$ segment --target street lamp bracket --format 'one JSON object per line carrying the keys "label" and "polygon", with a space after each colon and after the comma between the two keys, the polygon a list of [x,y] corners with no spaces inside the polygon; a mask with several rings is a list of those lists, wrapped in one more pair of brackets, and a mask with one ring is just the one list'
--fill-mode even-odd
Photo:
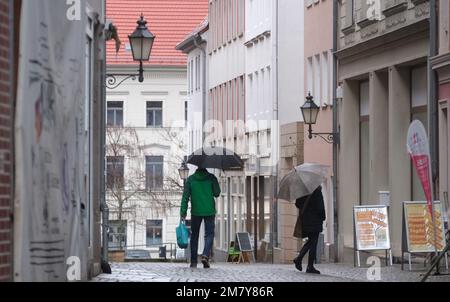
{"label": "street lamp bracket", "polygon": [[340,138],[339,133],[313,133],[311,129],[310,130],[309,134],[310,132],[309,138],[311,139],[314,137],[319,137],[323,139],[326,142],[330,144],[335,144],[339,145],[340,141]]}
{"label": "street lamp bracket", "polygon": [[[139,77],[139,74],[107,74],[106,77],[106,87],[109,89],[115,89],[121,85],[124,82],[129,79],[134,80]],[[121,77],[125,77],[119,81],[119,79],[117,79]]]}

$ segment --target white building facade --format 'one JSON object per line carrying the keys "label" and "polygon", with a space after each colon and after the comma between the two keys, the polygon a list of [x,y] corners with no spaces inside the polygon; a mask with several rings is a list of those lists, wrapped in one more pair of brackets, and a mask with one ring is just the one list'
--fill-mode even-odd
{"label": "white building facade", "polygon": [[[300,108],[303,104],[305,95],[304,78],[305,43],[304,39],[305,31],[305,6],[308,1],[280,0],[277,4],[276,24],[273,37],[276,41],[276,51],[274,55],[277,59],[277,75],[275,80],[276,98],[280,127],[279,140],[278,174],[277,183],[294,167],[301,164],[305,161],[304,153],[305,149],[304,134],[304,128]],[[274,217],[274,263],[291,263],[292,259],[297,256],[299,248],[299,241],[292,235],[298,214],[298,211],[292,201],[277,200],[276,201]]]}
{"label": "white building facade", "polygon": [[245,109],[247,149],[245,154],[248,158],[245,166],[246,188],[253,204],[252,217],[253,222],[251,232],[257,257],[262,261],[267,261],[272,259],[264,259],[263,250],[259,256],[258,251],[263,241],[267,243],[271,242],[272,226],[271,215],[272,211],[273,181],[277,171],[279,124],[277,116],[275,76],[276,68],[276,39],[274,39],[277,12],[276,8],[277,2],[269,0],[246,0],[245,50],[246,96],[246,104]]}
{"label": "white building facade", "polygon": [[[187,77],[188,89],[187,93],[188,97],[187,110],[187,154],[191,154],[203,147],[203,135],[204,137],[203,127],[205,122],[208,103],[208,62],[207,45],[209,24],[206,17],[201,24],[196,28],[182,41],[177,45],[176,49],[187,54]],[[198,248],[199,256],[202,253],[204,245],[204,223],[202,222],[199,233]],[[188,165],[191,174],[195,173],[197,167],[192,165]]]}
{"label": "white building facade", "polygon": [[[243,123],[245,119],[245,7],[245,1],[234,0],[230,1],[220,0],[211,0],[209,6],[208,57],[208,103],[206,107],[205,144],[210,144],[226,147],[241,155],[245,152],[244,147],[239,151],[239,147],[245,146],[243,132],[239,133],[244,127],[232,127],[237,122]],[[243,172],[223,172],[215,171],[221,185],[222,194],[217,200],[217,205],[215,246],[216,260],[224,259],[230,242],[234,240],[233,236],[238,231],[245,231],[247,204],[245,198],[245,178]]]}
{"label": "white building facade", "polygon": [[[171,254],[175,257],[176,237],[175,230],[179,222],[179,208],[181,200],[182,182],[179,178],[178,169],[187,151],[186,138],[186,111],[187,103],[186,80],[186,70],[182,68],[152,68],[146,69],[144,84],[129,80],[124,82],[119,88],[107,91],[107,114],[109,127],[123,127],[131,130],[131,135],[137,135],[136,143],[130,146],[135,149],[132,153],[121,154],[118,159],[107,157],[107,175],[113,161],[121,161],[123,166],[122,171],[125,185],[124,192],[128,191],[129,199],[124,202],[122,220],[118,221],[117,201],[113,193],[107,194],[107,200],[110,206],[110,224],[112,236],[110,236],[110,249],[119,248],[125,243],[126,249],[139,250],[149,250],[157,254],[160,246],[167,246],[168,258]],[[126,177],[134,177],[141,182],[140,187],[126,187],[129,183]],[[125,73],[126,69],[116,67],[107,71],[111,73]],[[126,234],[119,230],[121,225],[126,225]],[[120,240],[125,241],[120,244]]]}
{"label": "white building facade", "polygon": [[[144,80],[142,84],[129,78],[116,88],[107,90],[107,110],[110,133],[115,134],[107,137],[107,176],[107,196],[110,207],[111,230],[110,245],[111,249],[128,250],[151,250],[151,258],[174,258],[177,253],[176,228],[180,221],[180,208],[183,186],[178,170],[188,152],[187,127],[189,100],[194,91],[198,91],[198,81],[194,81],[192,69],[202,63],[197,59],[187,61],[187,56],[176,49],[177,43],[189,34],[193,28],[204,20],[208,10],[208,0],[136,1],[127,3],[126,12],[122,0],[108,0],[108,16],[117,26],[120,40],[124,42],[117,52],[111,45],[108,49],[108,73],[113,75],[122,74],[136,74],[139,67],[139,62],[134,62],[128,36],[136,27],[135,21],[129,18],[123,18],[124,13],[130,16],[144,16],[148,30],[155,36],[149,62],[144,62]],[[162,251],[166,247],[166,256]],[[126,134],[121,136],[120,130]],[[122,77],[115,83],[120,83]]]}
{"label": "white building facade", "polygon": [[[235,1],[215,0],[210,2],[209,19],[209,38],[208,42],[209,64],[208,70],[209,86],[206,132],[212,132],[211,140],[206,139],[206,143],[224,146],[236,152],[246,162],[243,171],[224,172],[216,171],[221,183],[222,195],[217,201],[216,250],[220,256],[227,250],[236,233],[244,231],[250,234],[255,256],[258,261],[267,262],[275,261],[283,262],[291,256],[286,256],[284,250],[296,250],[296,242],[286,240],[291,237],[295,221],[288,220],[284,221],[285,216],[294,217],[295,209],[281,208],[275,197],[279,173],[290,162],[300,164],[303,159],[303,133],[293,144],[289,144],[289,139],[285,139],[289,146],[283,149],[280,143],[280,120],[289,127],[298,122],[301,117],[300,109],[294,111],[292,104],[304,95],[304,80],[303,5],[297,1],[285,1],[257,0]],[[281,155],[280,151],[284,152],[284,166],[280,165]],[[281,54],[287,58],[281,62]],[[272,245],[278,252],[274,255]]]}
{"label": "white building facade", "polygon": [[187,94],[187,110],[186,114],[188,137],[188,155],[203,147],[203,126],[205,122],[208,103],[207,97],[208,95],[208,59],[207,50],[208,32],[209,24],[207,19],[206,19],[182,41],[177,45],[176,49],[183,52],[187,55],[187,83],[188,87]]}

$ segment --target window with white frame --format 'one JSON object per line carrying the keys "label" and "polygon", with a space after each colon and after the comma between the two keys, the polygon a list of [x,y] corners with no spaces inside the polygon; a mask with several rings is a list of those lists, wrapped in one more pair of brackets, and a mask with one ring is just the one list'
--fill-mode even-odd
{"label": "window with white frame", "polygon": [[202,70],[203,70],[202,66],[204,63],[202,59],[202,56],[199,55],[199,59],[198,70],[199,70],[198,75],[198,86],[200,91],[202,87],[201,87],[203,79],[202,81]]}
{"label": "window with white frame", "polygon": [[162,127],[163,125],[163,102],[161,101],[150,101],[148,102],[147,103],[147,127]]}
{"label": "window with white frame", "polygon": [[197,88],[196,87],[195,78],[196,80],[196,62],[197,58],[195,57],[194,57],[191,62],[191,90],[191,94],[195,92]]}
{"label": "window with white frame", "polygon": [[328,52],[323,52],[322,54],[321,67],[321,88],[322,90],[321,95],[321,99],[322,105],[327,105],[331,103],[329,97],[330,69],[328,56]]}
{"label": "window with white frame", "polygon": [[223,43],[226,44],[228,40],[228,23],[229,11],[228,6],[227,4],[228,0],[224,0],[226,1],[223,1],[224,21],[224,36]]}
{"label": "window with white frame", "polygon": [[199,55],[197,56],[196,71],[196,90],[199,91],[200,91],[201,87],[201,56]]}
{"label": "window with white frame", "polygon": [[331,73],[332,68],[330,64],[331,62],[329,52],[322,52],[322,53],[314,55],[306,59],[306,86],[307,90],[306,93],[311,93],[317,103],[323,106],[328,105],[332,103],[331,98],[331,89],[330,85],[332,80],[331,79],[332,74]]}
{"label": "window with white frame", "polygon": [[107,103],[107,126],[110,127],[122,127],[123,125],[123,101],[110,101],[108,102]]}
{"label": "window with white frame", "polygon": [[146,246],[149,247],[153,247],[161,245],[163,242],[163,220],[147,220],[146,223]]}
{"label": "window with white frame", "polygon": [[194,93],[196,87],[195,86],[195,64],[196,58],[193,58],[191,61],[191,93]]}
{"label": "window with white frame", "polygon": [[186,99],[184,102],[184,112],[185,122],[185,126],[189,125],[188,124],[188,102]]}
{"label": "window with white frame", "polygon": [[192,86],[191,79],[191,67],[192,69],[191,65],[191,61],[189,59],[187,66],[187,70],[188,86],[188,94],[192,93],[191,92],[191,84]]}
{"label": "window with white frame", "polygon": [[320,104],[322,100],[321,91],[321,73],[320,54],[314,56],[314,91],[313,95],[316,101],[316,102]]}
{"label": "window with white frame", "polygon": [[149,190],[162,189],[163,187],[163,182],[164,176],[163,172],[164,158],[163,156],[146,156],[146,189]]}
{"label": "window with white frame", "polygon": [[309,57],[307,60],[307,92],[309,93],[313,93],[313,61],[312,57]]}
{"label": "window with white frame", "polygon": [[245,121],[245,91],[246,87],[245,85],[244,76],[240,76],[239,78],[239,82],[238,95],[239,99],[238,103],[239,107],[239,119],[243,121]]}
{"label": "window with white frame", "polygon": [[109,222],[108,241],[109,242],[108,246],[109,250],[122,250],[127,247],[126,246],[126,242],[127,238],[126,234],[127,230],[127,221],[125,220],[110,220]]}
{"label": "window with white frame", "polygon": [[114,189],[118,188],[122,188],[124,184],[124,157],[122,156],[108,156],[107,159],[107,188],[111,190]]}
{"label": "window with white frame", "polygon": [[209,52],[215,51],[238,37],[242,36],[245,29],[245,0],[213,0],[210,2],[209,15],[209,22],[211,34],[211,43],[208,42]]}
{"label": "window with white frame", "polygon": [[345,17],[343,27],[344,29],[353,26],[355,21],[354,15],[355,9],[355,0],[346,0],[344,4],[345,6]]}

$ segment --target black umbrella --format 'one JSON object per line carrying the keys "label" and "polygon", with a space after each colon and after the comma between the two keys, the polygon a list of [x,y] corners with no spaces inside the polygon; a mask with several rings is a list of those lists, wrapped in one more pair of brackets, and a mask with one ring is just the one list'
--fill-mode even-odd
{"label": "black umbrella", "polygon": [[224,170],[237,169],[242,169],[244,165],[243,161],[237,154],[230,150],[220,147],[206,147],[198,150],[188,157],[187,163],[194,165],[200,168],[212,168]]}

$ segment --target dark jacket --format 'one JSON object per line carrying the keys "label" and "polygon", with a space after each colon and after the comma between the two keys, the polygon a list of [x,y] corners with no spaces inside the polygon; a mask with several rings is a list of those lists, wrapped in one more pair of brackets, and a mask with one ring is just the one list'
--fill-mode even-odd
{"label": "dark jacket", "polygon": [[217,178],[204,169],[198,169],[194,174],[189,177],[185,185],[181,204],[180,213],[181,217],[186,217],[188,208],[189,201],[191,201],[191,215],[204,217],[216,215],[215,201],[214,197],[219,197],[221,190]]}
{"label": "dark jacket", "polygon": [[300,237],[304,238],[311,233],[319,233],[323,231],[323,222],[326,218],[324,203],[321,187],[318,187],[313,193],[302,215],[301,214],[308,198],[308,196],[303,197],[296,200],[296,205],[299,210],[299,215],[297,219],[297,223],[296,230],[301,222],[302,231],[301,229],[302,236]]}

